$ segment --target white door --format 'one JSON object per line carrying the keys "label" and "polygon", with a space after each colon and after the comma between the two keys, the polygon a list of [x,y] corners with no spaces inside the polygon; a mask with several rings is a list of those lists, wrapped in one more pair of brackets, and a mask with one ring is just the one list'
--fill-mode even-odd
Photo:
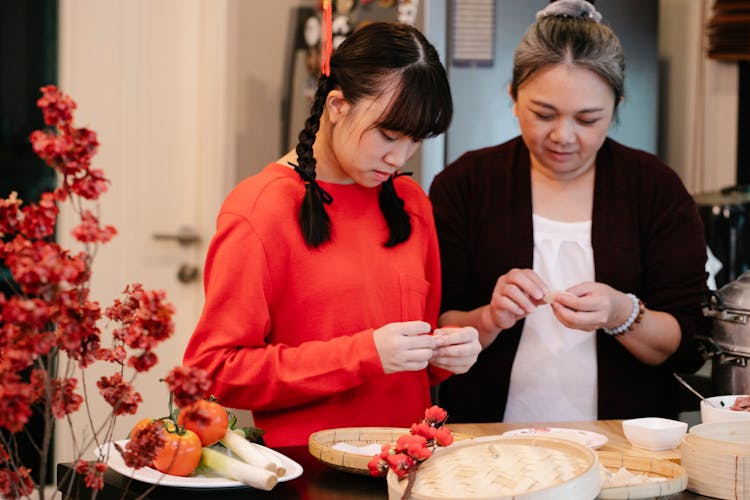
{"label": "white door", "polygon": [[[227,84],[228,5],[224,0],[61,0],[60,5],[60,87],[78,103],[75,120],[77,126],[86,126],[98,132],[100,149],[93,163],[112,181],[109,190],[101,199],[101,221],[115,226],[120,234],[111,242],[99,248],[94,265],[91,296],[107,308],[128,283],[141,282],[146,289],[165,289],[169,301],[176,307],[174,336],[157,351],[160,360],[155,368],[135,380],[144,401],[136,416],[120,418],[113,437],[123,439],[136,419],[168,415],[166,384],[158,382],[172,367],[181,363],[183,349],[202,308],[202,275],[187,283],[177,278],[180,267],[201,270],[207,244],[213,232],[216,212],[233,179],[227,158],[232,135],[228,133]],[[97,392],[96,381],[115,372],[115,365],[103,364],[86,370],[91,413],[97,425],[109,411]],[[73,460],[74,447],[69,429],[62,420],[57,426],[56,462]],[[59,240],[66,248],[76,248],[68,232],[76,220],[67,212],[60,217]],[[174,235],[182,228],[201,237],[197,244],[183,245],[168,239],[154,239],[154,234]],[[77,446],[83,446],[82,439],[92,437],[84,409],[75,414]]]}

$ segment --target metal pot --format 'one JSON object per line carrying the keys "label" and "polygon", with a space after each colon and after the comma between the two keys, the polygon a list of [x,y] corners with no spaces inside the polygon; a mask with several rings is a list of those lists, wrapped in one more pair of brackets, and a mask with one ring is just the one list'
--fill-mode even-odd
{"label": "metal pot", "polygon": [[708,305],[704,310],[705,315],[713,318],[712,334],[709,340],[712,363],[712,378],[715,394],[750,394],[750,371],[748,371],[748,360],[750,360],[750,270],[735,280],[728,283],[712,294]]}

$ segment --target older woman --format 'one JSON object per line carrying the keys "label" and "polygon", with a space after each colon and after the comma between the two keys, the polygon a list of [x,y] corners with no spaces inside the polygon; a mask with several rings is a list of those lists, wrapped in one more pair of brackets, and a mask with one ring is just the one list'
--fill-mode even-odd
{"label": "older woman", "polygon": [[675,173],[653,155],[626,147],[606,137],[624,93],[624,55],[618,39],[591,3],[580,0],[557,0],[539,13],[516,49],[510,93],[522,135],[501,145],[466,153],[436,177],[430,190],[441,249],[444,284],[440,324],[472,325],[478,329],[483,351],[469,372],[441,383],[439,399],[454,421],[562,421],[649,416],[677,417],[678,393],[672,371],[695,372],[703,362],[692,337],[709,329],[699,307],[706,282],[704,267],[706,252],[702,224],[694,203]]}

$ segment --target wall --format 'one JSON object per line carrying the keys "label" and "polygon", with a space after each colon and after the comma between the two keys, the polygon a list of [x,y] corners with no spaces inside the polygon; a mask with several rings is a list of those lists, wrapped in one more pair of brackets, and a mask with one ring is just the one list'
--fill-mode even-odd
{"label": "wall", "polygon": [[[628,144],[635,142],[646,149],[654,150],[680,174],[690,191],[695,193],[719,188],[734,183],[736,150],[737,69],[735,64],[707,60],[702,49],[703,10],[710,10],[710,0],[659,0],[658,48],[661,80],[658,104],[652,101],[638,106],[642,109],[658,106],[659,121],[658,142],[655,148],[640,137],[614,129],[613,134]],[[237,13],[233,18],[238,49],[235,55],[237,80],[235,113],[238,127],[234,157],[237,180],[255,172],[280,154],[280,109],[284,54],[289,11],[292,6],[315,4],[304,0],[277,0],[273,2],[246,2],[232,0]],[[489,105],[511,131],[515,124],[504,87],[509,78],[493,78],[498,86],[482,97],[480,108],[470,104],[459,113],[484,113]],[[423,165],[411,165],[412,170],[422,171],[423,185],[427,185],[442,163],[445,138],[427,141],[415,160]],[[448,0],[425,0],[419,4],[428,23],[445,26],[445,10]],[[500,138],[495,131],[478,130],[474,143],[467,143],[467,147]],[[445,51],[445,34],[435,30],[434,25],[430,37],[444,57]],[[628,84],[641,77],[638,68],[629,62]],[[638,118],[627,114],[630,103],[623,105],[622,122],[635,122]],[[629,87],[629,100],[640,99],[636,87]],[[513,32],[517,39],[525,26],[519,25]],[[504,2],[505,8],[513,11],[515,2]],[[617,22],[614,18],[611,23],[617,30]],[[506,44],[510,35],[502,37]],[[651,84],[643,79],[643,86]]]}
{"label": "wall", "polygon": [[[704,60],[706,74],[703,92],[698,87],[701,53],[702,18],[701,7],[707,8],[708,0],[660,0],[659,45],[662,76],[658,154],[678,171],[692,192],[714,189],[734,183],[734,170],[736,151],[737,73],[735,64]],[[241,0],[225,0],[229,3],[228,56],[230,60],[227,93],[229,121],[236,126],[236,131],[226,139],[228,146],[227,154],[235,181],[257,172],[267,163],[281,155],[280,113],[286,44],[290,8],[301,5],[315,5],[314,0],[275,0],[271,2],[249,2]],[[440,138],[427,142],[418,159],[425,155],[425,177],[434,175],[437,154],[444,146],[444,140]],[[423,0],[420,8],[436,23],[446,22],[442,12],[448,0]],[[513,119],[508,102],[496,102],[496,112],[507,115],[503,119],[513,126]],[[492,98],[496,100],[506,97],[503,87],[507,80],[499,79]],[[705,127],[697,121],[701,109],[705,109]],[[444,49],[445,41],[437,37],[433,42]],[[705,137],[705,147],[701,147],[700,137]]]}
{"label": "wall", "polygon": [[[512,100],[507,91],[511,79],[514,51],[528,26],[534,21],[535,13],[547,3],[543,0],[520,2],[509,0],[495,0],[495,24],[494,57],[492,65],[487,67],[447,65],[448,74],[452,85],[455,105],[454,120],[447,134],[447,143],[444,162],[449,163],[466,151],[501,143],[517,135],[519,131],[516,119],[512,112]],[[656,153],[657,133],[658,66],[657,37],[657,4],[650,0],[611,0],[600,7],[605,22],[618,34],[627,58],[626,99],[618,108],[619,122],[613,125],[609,135],[630,146]],[[449,2],[433,0],[425,22],[427,37],[442,45],[442,54],[450,54],[451,47],[445,47],[446,18],[444,12],[448,8]],[[430,179],[424,178],[423,183],[428,186]]]}
{"label": "wall", "polygon": [[[218,206],[235,177],[229,179],[226,140],[236,128],[228,123],[227,113],[236,103],[227,94],[228,21],[231,17],[226,2],[206,0],[64,0],[60,1],[60,87],[77,101],[76,125],[92,127],[101,143],[93,167],[102,168],[111,182],[97,206],[85,205],[100,217],[103,224],[113,224],[119,233],[109,244],[91,250],[96,254],[90,284],[91,298],[107,308],[128,283],[142,283],[145,289],[163,289],[175,309],[173,335],[156,349],[159,363],[150,373],[136,377],[135,386],[144,398],[137,414],[119,417],[111,436],[123,438],[138,418],[167,414],[167,386],[159,382],[173,366],[180,365],[185,345],[195,326],[203,304],[202,280],[179,280],[178,270],[185,265],[201,269],[208,240],[213,235]],[[86,388],[83,374],[62,360],[60,370],[79,379],[77,390],[85,391],[88,409],[95,427],[103,423],[110,410],[99,396],[96,384],[100,376],[111,376],[119,367],[98,362],[86,369]],[[56,433],[57,461],[76,459],[78,448],[89,449],[91,433],[85,409],[72,416],[73,433],[61,422]],[[71,228],[80,222],[67,205],[59,217],[58,242],[76,254],[82,246],[71,237]],[[189,227],[201,238],[197,244],[183,245],[154,236],[178,233],[181,227]],[[110,345],[113,324],[102,321],[102,345]]]}
{"label": "wall", "polygon": [[234,158],[234,169],[237,180],[258,172],[267,164],[281,156],[281,106],[286,45],[289,29],[291,7],[316,4],[313,0],[283,0],[263,1],[227,0],[230,4],[230,65],[233,69],[230,76],[231,86],[228,90],[232,103],[229,107],[236,130],[233,148],[230,153]]}
{"label": "wall", "polygon": [[659,26],[662,82],[660,119],[661,119],[659,155],[680,174],[691,193],[711,191],[736,183],[736,173],[738,87],[738,73],[736,63],[718,62],[705,58],[703,27],[710,14],[711,0],[660,0],[661,13]]}

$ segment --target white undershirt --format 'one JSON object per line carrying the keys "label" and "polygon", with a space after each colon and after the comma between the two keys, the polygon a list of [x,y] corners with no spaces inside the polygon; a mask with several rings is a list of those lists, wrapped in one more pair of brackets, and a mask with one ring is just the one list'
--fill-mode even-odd
{"label": "white undershirt", "polygon": [[[503,422],[537,422],[597,420],[597,374],[595,332],[569,329],[557,320],[549,305],[542,305],[526,317],[519,346],[513,363],[507,404]],[[591,242],[591,221],[577,222],[559,222],[533,214],[534,246],[533,269],[549,287],[550,292],[562,291],[574,285],[595,279],[593,253]]]}

